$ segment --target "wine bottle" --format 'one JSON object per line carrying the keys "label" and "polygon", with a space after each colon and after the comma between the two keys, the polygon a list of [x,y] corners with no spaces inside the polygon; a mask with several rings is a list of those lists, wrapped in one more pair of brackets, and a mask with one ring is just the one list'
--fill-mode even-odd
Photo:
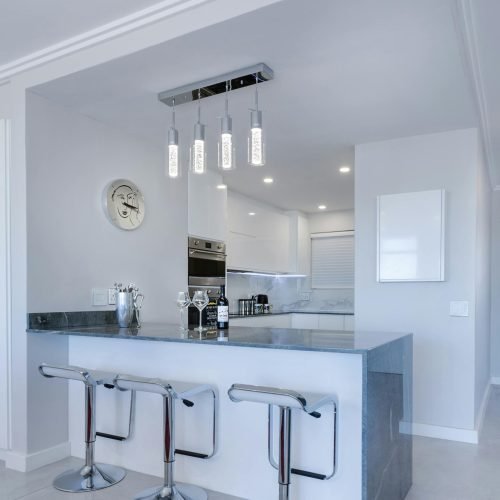
{"label": "wine bottle", "polygon": [[228,300],[225,296],[225,285],[221,286],[220,295],[217,301],[217,328],[220,330],[228,329],[229,325],[229,304]]}

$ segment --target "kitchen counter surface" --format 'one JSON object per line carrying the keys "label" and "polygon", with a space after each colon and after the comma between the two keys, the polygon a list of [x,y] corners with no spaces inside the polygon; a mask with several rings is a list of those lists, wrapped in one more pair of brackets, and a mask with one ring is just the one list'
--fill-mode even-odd
{"label": "kitchen counter surface", "polygon": [[377,348],[407,336],[403,334],[379,332],[346,332],[283,328],[231,327],[226,331],[203,332],[202,336],[195,330],[180,332],[178,325],[159,323],[146,323],[140,328],[119,328],[115,325],[74,326],[60,327],[43,326],[26,329],[29,334],[41,334],[98,337],[113,339],[120,339],[186,343],[207,344],[223,346],[232,346],[331,352],[354,353],[366,353]]}

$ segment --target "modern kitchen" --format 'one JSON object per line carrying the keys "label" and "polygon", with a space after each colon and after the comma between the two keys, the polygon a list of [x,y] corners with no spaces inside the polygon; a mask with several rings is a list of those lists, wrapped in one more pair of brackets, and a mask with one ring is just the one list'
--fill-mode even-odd
{"label": "modern kitchen", "polygon": [[[493,255],[500,238],[495,227],[495,170],[486,151],[464,60],[460,24],[469,18],[453,2],[377,6],[321,0],[307,13],[299,0],[264,0],[245,6],[214,0],[226,8],[216,9],[207,2],[185,7],[158,21],[19,73],[0,89],[0,149],[9,199],[9,237],[4,242],[10,294],[5,339],[0,335],[0,361],[7,360],[1,381],[0,456],[6,468],[28,474],[48,466],[58,468],[43,489],[26,498],[117,498],[191,500],[269,500],[273,499],[392,500],[432,498],[411,486],[420,480],[421,438],[477,446],[497,379],[494,300],[499,292],[492,277],[497,271]],[[19,492],[7,488],[6,500],[24,498]]]}

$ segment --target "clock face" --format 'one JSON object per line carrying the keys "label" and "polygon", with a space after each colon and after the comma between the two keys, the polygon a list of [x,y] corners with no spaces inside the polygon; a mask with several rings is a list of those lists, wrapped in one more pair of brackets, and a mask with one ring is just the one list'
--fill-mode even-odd
{"label": "clock face", "polygon": [[129,230],[137,229],[141,224],[143,220],[145,212],[144,198],[139,188],[131,181],[124,179],[119,179],[110,183],[105,190],[105,210],[108,217],[111,222],[120,229]]}

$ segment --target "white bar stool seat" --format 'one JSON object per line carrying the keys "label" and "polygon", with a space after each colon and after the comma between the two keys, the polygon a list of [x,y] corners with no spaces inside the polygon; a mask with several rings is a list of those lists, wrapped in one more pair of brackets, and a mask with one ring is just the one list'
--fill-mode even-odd
{"label": "white bar stool seat", "polygon": [[[147,378],[129,375],[118,375],[114,380],[114,385],[121,390],[132,390],[159,394],[164,398],[163,407],[164,475],[164,481],[163,485],[148,489],[135,496],[134,500],[207,500],[208,496],[205,490],[197,486],[183,483],[175,483],[174,478],[174,465],[176,453],[193,457],[205,459],[211,458],[217,451],[218,435],[217,428],[218,394],[216,388],[207,384],[195,384],[183,382],[171,382],[156,378]],[[175,449],[175,399],[181,400],[188,407],[195,405],[190,399],[195,396],[206,392],[211,393],[213,398],[212,452],[207,454]]]}
{"label": "white bar stool seat", "polygon": [[83,468],[64,472],[54,479],[53,484],[56,489],[67,492],[86,492],[99,490],[113,485],[121,481],[126,476],[126,471],[122,468],[107,464],[95,463],[96,417],[96,385],[112,385],[116,374],[73,366],[49,365],[43,362],[39,367],[39,372],[46,378],[59,378],[84,382],[85,392],[85,464]]}
{"label": "white bar stool seat", "polygon": [[[337,398],[334,394],[300,393],[293,390],[271,387],[240,384],[233,384],[228,392],[229,398],[234,402],[248,402],[268,404],[268,459],[272,466],[278,470],[279,494],[279,500],[289,500],[290,477],[291,473],[321,480],[328,480],[335,474],[337,465]],[[333,408],[333,468],[331,473],[323,474],[292,468],[290,459],[291,451],[291,410],[301,410],[316,418],[320,418],[321,414],[317,410],[331,404]],[[273,444],[274,440],[273,421],[273,407],[279,407],[280,414],[279,445],[279,460],[277,464],[274,455]]]}

